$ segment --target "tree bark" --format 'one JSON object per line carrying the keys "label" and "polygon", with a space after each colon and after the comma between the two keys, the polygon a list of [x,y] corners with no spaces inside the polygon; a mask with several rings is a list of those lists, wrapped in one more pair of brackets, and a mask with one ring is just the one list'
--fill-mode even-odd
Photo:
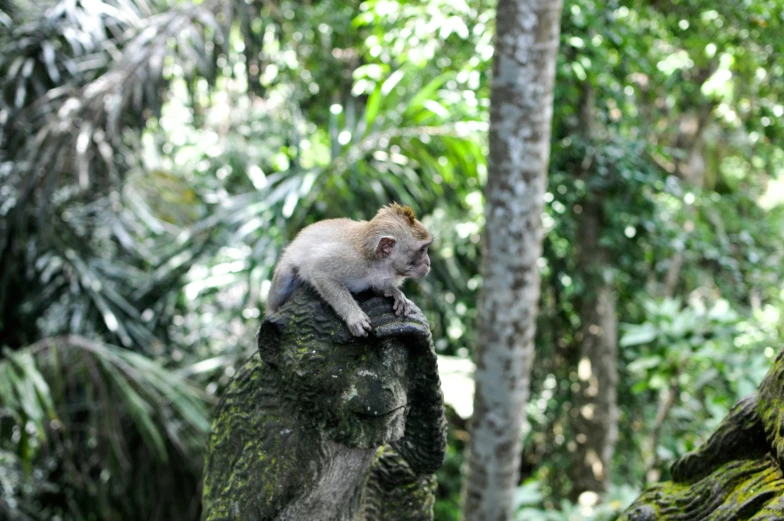
{"label": "tree bark", "polygon": [[463,495],[463,518],[467,521],[505,521],[513,518],[514,494],[519,478],[519,462],[522,445],[522,427],[525,417],[524,406],[528,398],[536,312],[540,291],[540,276],[537,264],[542,248],[541,218],[549,157],[555,68],[560,29],[561,0],[500,0],[497,6],[497,21],[491,102],[489,176],[485,192],[485,229],[482,246],[482,266],[483,284],[479,301],[479,327],[474,411]]}
{"label": "tree bark", "polygon": [[[600,242],[601,231],[604,224],[604,213],[601,193],[594,191],[589,194],[579,225],[578,242],[580,274],[586,289],[580,309],[581,326],[578,334],[579,344],[578,378],[579,388],[575,394],[573,422],[575,457],[569,471],[572,484],[571,499],[576,501],[583,492],[605,493],[609,481],[609,469],[617,437],[619,414],[617,400],[617,335],[616,296],[610,279],[605,276],[605,267],[610,264],[610,254]],[[587,142],[594,140],[594,94],[592,86],[586,83],[583,88],[580,111],[580,131]],[[590,175],[590,163],[586,158],[582,174],[586,177]]]}
{"label": "tree bark", "polygon": [[571,498],[576,501],[583,492],[594,492],[600,495],[605,492],[609,481],[609,468],[618,434],[617,373],[616,363],[617,353],[617,334],[616,297],[610,281],[604,278],[602,271],[611,261],[608,252],[599,244],[602,210],[598,200],[585,205],[579,234],[580,264],[587,291],[580,310],[581,326],[578,334],[580,355],[577,369],[579,388],[575,395],[575,414],[572,424],[575,435],[575,456],[569,472],[573,486]]}

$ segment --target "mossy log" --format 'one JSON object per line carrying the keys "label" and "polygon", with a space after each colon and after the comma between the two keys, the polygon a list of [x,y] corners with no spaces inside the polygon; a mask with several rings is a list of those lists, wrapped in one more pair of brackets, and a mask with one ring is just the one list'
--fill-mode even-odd
{"label": "mossy log", "polygon": [[278,312],[264,320],[258,335],[258,350],[236,374],[217,409],[210,437],[204,478],[203,521],[333,520],[370,521],[431,521],[436,487],[434,473],[443,461],[446,442],[446,424],[435,353],[428,324],[418,307],[407,318],[393,314],[391,300],[367,294],[357,296],[361,306],[371,319],[373,330],[369,338],[353,338],[344,322],[314,292],[303,285]]}
{"label": "mossy log", "polygon": [[784,350],[778,357],[756,393],[739,401],[705,444],[681,457],[672,465],[672,480],[655,486],[644,492],[620,518],[625,521],[784,521],[784,474],[781,469],[784,458]]}

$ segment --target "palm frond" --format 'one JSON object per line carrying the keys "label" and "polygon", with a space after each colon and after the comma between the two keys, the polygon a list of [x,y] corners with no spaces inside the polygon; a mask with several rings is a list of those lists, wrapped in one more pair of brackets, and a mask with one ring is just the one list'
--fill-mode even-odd
{"label": "palm frond", "polygon": [[[146,478],[162,486],[168,480],[181,479],[183,474],[191,476],[191,495],[176,508],[192,508],[200,468],[170,470],[173,461],[198,461],[209,427],[207,398],[190,383],[144,356],[111,345],[73,335],[45,339],[7,356],[0,364],[0,432],[10,434],[13,459],[28,469],[37,468],[38,475],[70,475],[70,479],[60,479],[51,494],[63,497],[74,494],[92,494],[95,501],[115,511],[138,509],[131,498],[124,499],[116,488],[85,486],[84,481],[115,476],[122,479],[142,456],[144,465],[156,467],[155,473]],[[60,466],[56,468],[46,466],[47,457],[55,456]],[[157,497],[163,502],[172,502],[162,491]],[[154,512],[155,506],[149,505],[140,511]],[[145,454],[140,457],[140,446]]]}
{"label": "palm frond", "polygon": [[[231,274],[209,275],[222,265],[215,259],[197,260],[213,269],[200,269],[185,291],[190,299],[203,298],[211,292],[245,292],[233,314],[257,306],[273,267],[282,246],[301,228],[318,219],[341,216],[363,219],[371,217],[379,207],[393,200],[414,206],[439,239],[433,254],[439,257],[429,278],[412,286],[413,292],[420,291],[420,302],[435,313],[430,317],[440,337],[456,318],[453,298],[470,303],[478,286],[463,274],[478,272],[478,226],[481,198],[480,188],[486,171],[481,141],[487,125],[462,113],[453,114],[438,105],[440,91],[453,75],[446,74],[427,81],[413,68],[400,70],[373,90],[366,100],[351,97],[330,126],[332,159],[319,163],[296,150],[297,142],[293,137],[290,168],[276,172],[274,162],[259,161],[245,141],[226,152],[238,172],[272,171],[247,189],[226,197],[213,206],[208,216],[188,229],[190,234],[217,229],[216,245],[245,245],[248,249],[239,268],[233,268]],[[295,134],[292,128],[307,129],[309,123],[300,111],[284,108],[275,117],[284,122],[277,134]],[[238,112],[232,119],[231,128],[252,125],[254,115]],[[210,163],[206,170],[222,168],[227,156],[214,159],[200,155],[193,159]],[[317,142],[319,136],[300,134],[311,143]],[[468,339],[458,337],[453,340],[463,345]],[[301,155],[305,161],[298,164],[294,158]],[[474,226],[455,227],[464,221]],[[441,297],[451,292],[450,302]],[[220,354],[220,346],[210,353]]]}
{"label": "palm frond", "polygon": [[[214,77],[214,65],[211,61],[206,41],[223,42],[223,30],[211,6],[204,4],[156,14],[137,21],[122,33],[122,39],[105,48],[66,63],[81,70],[93,69],[101,72],[96,75],[85,75],[72,82],[52,82],[63,86],[42,91],[7,132],[23,136],[19,131],[25,131],[32,136],[21,156],[27,160],[30,180],[20,192],[24,201],[34,187],[44,185],[44,178],[54,172],[64,150],[76,151],[70,163],[61,166],[76,173],[79,186],[85,189],[91,184],[91,162],[100,161],[112,176],[115,164],[114,150],[122,141],[121,127],[138,128],[148,117],[158,113],[164,98],[161,88],[166,82],[166,67],[180,67],[189,75],[197,74],[209,78]],[[37,56],[26,58],[31,66],[21,65],[22,72],[28,68],[35,69]],[[45,69],[47,52],[41,50],[40,55]],[[13,102],[21,109],[26,104]],[[55,70],[51,63],[49,69]]]}
{"label": "palm frond", "polygon": [[[25,278],[27,232],[32,228],[51,229],[54,224],[66,236],[80,235],[68,220],[50,221],[57,200],[87,204],[104,197],[121,182],[128,165],[126,158],[134,155],[130,149],[139,140],[127,140],[130,129],[141,129],[147,118],[158,113],[166,95],[164,87],[171,70],[178,68],[188,75],[215,79],[215,51],[225,44],[226,26],[219,22],[219,14],[232,20],[226,4],[214,2],[156,13],[143,1],[110,1],[85,3],[62,0],[29,26],[20,27],[0,59],[0,71],[7,73],[0,83],[6,101],[0,108],[0,150],[3,154],[4,198],[0,228],[0,323],[12,320],[17,311],[8,309],[9,288]],[[139,314],[126,299],[93,290],[94,283],[83,286],[104,319],[105,325],[125,345],[153,342],[134,314]],[[60,262],[70,262],[78,280],[100,280],[89,274],[94,262],[80,262],[79,252],[71,247],[57,247],[57,233],[41,233],[36,236],[38,255],[59,249]],[[118,309],[132,317],[137,323],[126,328],[116,318]],[[130,237],[119,224],[115,228],[120,243]],[[156,293],[149,286],[145,294]]]}

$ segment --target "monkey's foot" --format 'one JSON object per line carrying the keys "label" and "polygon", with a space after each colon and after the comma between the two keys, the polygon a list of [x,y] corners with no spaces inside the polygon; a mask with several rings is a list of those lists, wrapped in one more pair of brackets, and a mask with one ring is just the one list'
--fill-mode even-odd
{"label": "monkey's foot", "polygon": [[368,334],[372,329],[369,317],[364,312],[360,312],[346,319],[346,322],[353,336],[362,337],[368,336]]}

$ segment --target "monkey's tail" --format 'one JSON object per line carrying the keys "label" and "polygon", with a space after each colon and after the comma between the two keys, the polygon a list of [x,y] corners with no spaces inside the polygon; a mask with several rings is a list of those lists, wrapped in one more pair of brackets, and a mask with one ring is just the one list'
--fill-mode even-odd
{"label": "monkey's tail", "polygon": [[293,292],[300,284],[300,279],[298,276],[298,271],[296,267],[288,268],[278,267],[274,273],[270,289],[267,300],[266,315],[269,315],[275,312],[283,305]]}

